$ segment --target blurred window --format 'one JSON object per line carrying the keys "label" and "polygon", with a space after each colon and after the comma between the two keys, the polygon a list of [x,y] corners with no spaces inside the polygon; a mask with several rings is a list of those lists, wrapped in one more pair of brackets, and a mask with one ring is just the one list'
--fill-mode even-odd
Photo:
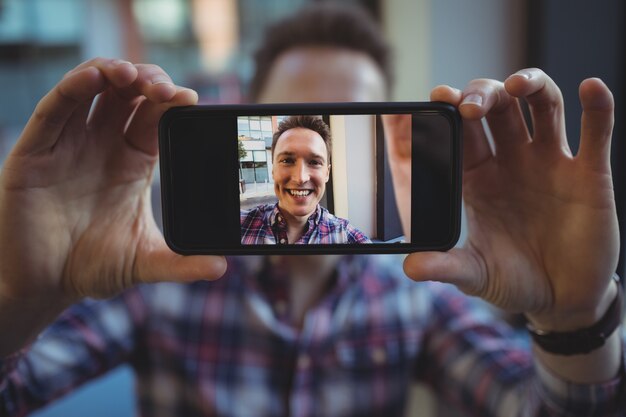
{"label": "blurred window", "polygon": [[83,2],[79,0],[2,0],[0,14],[0,44],[34,42],[42,44],[74,43],[78,42],[82,34],[83,28],[81,17],[83,10]]}
{"label": "blurred window", "polygon": [[250,129],[253,130],[259,130],[260,132],[261,126],[260,120],[257,116],[256,119],[251,117],[250,120]]}
{"label": "blurred window", "polygon": [[271,135],[272,129],[271,118],[267,116],[263,116],[261,122],[261,128],[264,133],[270,133]]}
{"label": "blurred window", "polygon": [[260,161],[260,162],[268,160],[267,159],[266,152],[264,151],[254,151],[254,160],[256,161]]}
{"label": "blurred window", "polygon": [[145,41],[150,42],[160,41],[167,42],[185,39],[192,40],[192,34],[189,24],[189,2],[180,0],[134,0],[133,5],[133,10]]}

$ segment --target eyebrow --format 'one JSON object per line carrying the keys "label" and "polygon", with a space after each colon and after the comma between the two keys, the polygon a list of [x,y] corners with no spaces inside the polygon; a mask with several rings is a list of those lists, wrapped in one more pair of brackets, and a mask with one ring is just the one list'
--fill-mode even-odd
{"label": "eyebrow", "polygon": [[[287,156],[291,157],[296,156],[296,152],[284,151],[276,155],[276,158],[279,158],[283,156]],[[322,155],[315,153],[310,153],[309,156],[311,156],[315,158],[321,159],[325,162],[326,162],[326,158]]]}

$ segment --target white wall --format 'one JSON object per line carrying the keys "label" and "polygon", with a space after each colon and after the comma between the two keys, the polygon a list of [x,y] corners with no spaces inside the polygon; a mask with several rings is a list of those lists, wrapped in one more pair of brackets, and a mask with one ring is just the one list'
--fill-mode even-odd
{"label": "white wall", "polygon": [[440,84],[449,84],[462,89],[471,79],[484,77],[502,79],[521,68],[525,60],[526,51],[525,47],[526,1],[514,0],[430,0],[431,14],[430,87]]}
{"label": "white wall", "polygon": [[521,67],[525,57],[525,44],[526,0],[384,0],[383,5],[383,21],[384,29],[395,51],[396,83],[393,93],[393,100],[428,100],[430,89],[439,84],[448,84],[462,89],[472,78],[485,77],[504,78]]}
{"label": "white wall", "polygon": [[333,191],[335,215],[348,219],[352,224],[368,236],[374,236],[376,231],[375,190],[376,185],[375,170],[375,127],[373,117],[368,115],[347,115],[345,116],[331,116],[330,123],[333,139],[332,161],[333,179]]}

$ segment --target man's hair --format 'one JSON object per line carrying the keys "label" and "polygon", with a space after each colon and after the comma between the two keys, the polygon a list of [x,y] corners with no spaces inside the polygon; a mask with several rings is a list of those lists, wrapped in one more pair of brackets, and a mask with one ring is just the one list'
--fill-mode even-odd
{"label": "man's hair", "polygon": [[254,55],[255,71],[249,86],[249,97],[255,102],[261,93],[273,65],[278,57],[286,51],[302,47],[316,46],[323,47],[342,48],[364,53],[376,63],[384,77],[389,90],[393,81],[391,59],[391,49],[384,37],[377,23],[361,7],[325,2],[320,2],[304,7],[294,14],[278,21],[273,24],[266,30],[264,39]]}
{"label": "man's hair", "polygon": [[303,128],[311,130],[319,134],[324,142],[327,150],[327,163],[330,164],[331,158],[332,139],[329,126],[318,116],[304,115],[292,115],[282,120],[279,124],[276,131],[273,135],[271,149],[271,155],[273,160],[275,147],[278,140],[283,133],[294,128]]}

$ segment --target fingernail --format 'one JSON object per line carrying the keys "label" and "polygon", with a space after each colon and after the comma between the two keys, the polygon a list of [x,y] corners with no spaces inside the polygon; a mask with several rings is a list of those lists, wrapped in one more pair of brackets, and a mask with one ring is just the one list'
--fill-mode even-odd
{"label": "fingernail", "polygon": [[155,76],[151,81],[153,85],[164,84],[166,84],[173,85],[172,81],[168,78],[164,76]]}
{"label": "fingernail", "polygon": [[111,62],[112,65],[116,66],[128,64],[128,65],[132,65],[132,63],[131,62],[119,59],[116,59]]}
{"label": "fingernail", "polygon": [[532,78],[532,74],[530,72],[524,71],[520,71],[516,73],[511,76],[519,76],[524,78],[528,80]]}
{"label": "fingernail", "polygon": [[472,94],[469,94],[465,97],[464,98],[461,104],[461,105],[472,104],[470,105],[482,106],[483,103],[483,99],[481,95],[474,93],[470,93]]}

